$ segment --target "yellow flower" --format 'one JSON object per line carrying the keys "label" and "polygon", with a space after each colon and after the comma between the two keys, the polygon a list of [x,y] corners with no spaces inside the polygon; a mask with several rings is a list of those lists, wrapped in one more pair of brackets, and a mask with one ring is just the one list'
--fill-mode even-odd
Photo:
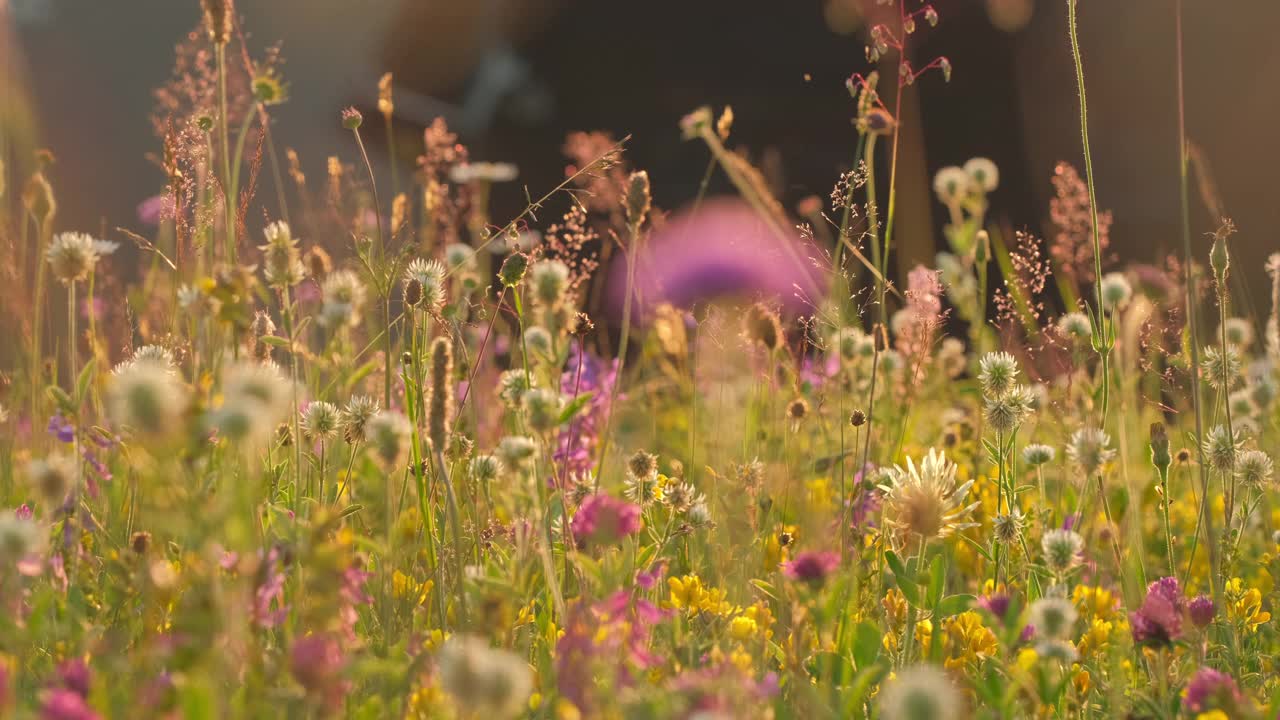
{"label": "yellow flower", "polygon": [[902,626],[905,622],[907,611],[907,603],[905,597],[897,587],[890,589],[882,599],[881,604],[885,612],[887,621],[891,628],[896,629]]}
{"label": "yellow flower", "polygon": [[816,510],[824,510],[834,506],[834,495],[830,482],[828,478],[815,478],[807,482],[808,497],[808,501],[811,507]]}
{"label": "yellow flower", "polygon": [[967,611],[944,621],[945,636],[944,641],[951,656],[944,663],[949,669],[976,663],[985,658],[993,656],[997,652],[998,643],[995,634],[983,625],[981,616],[973,611]]}
{"label": "yellow flower", "polygon": [[1230,720],[1230,717],[1224,711],[1215,709],[1204,713],[1200,713],[1196,716],[1196,720]]}
{"label": "yellow flower", "polygon": [[754,619],[746,615],[740,615],[732,619],[729,625],[729,634],[736,640],[741,641],[745,641],[755,636],[758,632],[759,628]]}
{"label": "yellow flower", "polygon": [[698,575],[687,575],[682,578],[673,577],[668,579],[670,605],[675,608],[685,610],[691,615],[702,613],[726,615],[734,611],[734,606],[725,600],[725,591],[721,589],[704,587]]}
{"label": "yellow flower", "polygon": [[767,537],[764,543],[764,552],[763,567],[766,572],[772,572],[778,568],[781,563],[787,560],[789,553],[789,548],[794,545],[797,535],[796,527],[791,525],[779,525],[776,530]]}
{"label": "yellow flower", "polygon": [[1096,652],[1104,651],[1109,644],[1114,628],[1114,623],[1094,617],[1077,644],[1079,653],[1083,656],[1088,656]]}
{"label": "yellow flower", "polygon": [[743,611],[744,616],[751,619],[762,632],[765,639],[769,639],[773,637],[772,627],[774,620],[772,613],[767,604],[762,601],[758,601]]}
{"label": "yellow flower", "polygon": [[434,584],[431,579],[419,583],[397,569],[393,572],[392,583],[393,595],[397,598],[413,597],[418,605],[424,605]]}
{"label": "yellow flower", "polygon": [[1015,660],[1015,666],[1021,673],[1028,673],[1035,667],[1039,660],[1039,655],[1033,648],[1023,648],[1018,654]]}
{"label": "yellow flower", "polygon": [[1233,578],[1226,584],[1227,608],[1229,618],[1243,624],[1250,633],[1256,633],[1259,625],[1269,621],[1271,617],[1269,612],[1261,610],[1262,595],[1260,591],[1255,588],[1244,589],[1242,578]]}
{"label": "yellow flower", "polygon": [[1080,585],[1076,587],[1072,594],[1072,600],[1080,614],[1086,618],[1095,618],[1103,620],[1109,620],[1115,615],[1117,606],[1117,599],[1111,591],[1101,587]]}
{"label": "yellow flower", "polygon": [[731,663],[745,673],[750,672],[752,666],[753,660],[752,656],[741,646],[737,646],[731,653],[729,659]]}
{"label": "yellow flower", "polygon": [[1073,664],[1072,669],[1072,684],[1078,695],[1083,697],[1088,694],[1091,687],[1091,676],[1088,670],[1081,668],[1079,664]]}

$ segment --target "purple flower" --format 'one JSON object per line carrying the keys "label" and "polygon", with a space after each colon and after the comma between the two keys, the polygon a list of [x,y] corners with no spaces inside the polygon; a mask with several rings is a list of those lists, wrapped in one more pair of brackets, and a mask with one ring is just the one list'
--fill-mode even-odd
{"label": "purple flower", "polygon": [[173,217],[174,206],[172,197],[165,195],[157,195],[148,198],[139,203],[136,209],[138,218],[141,223],[153,227],[158,226],[163,219]]}
{"label": "purple flower", "polygon": [[88,705],[84,697],[72,690],[61,688],[44,691],[41,697],[40,716],[41,720],[99,720],[101,716]]}
{"label": "purple flower", "polygon": [[1182,620],[1187,608],[1177,579],[1173,577],[1165,577],[1151,583],[1142,605],[1137,612],[1130,613],[1130,622],[1132,634],[1135,642],[1162,645],[1178,639],[1182,634]]}
{"label": "purple flower", "polygon": [[294,641],[290,654],[290,671],[299,684],[314,698],[335,705],[340,704],[348,686],[341,676],[345,662],[341,647],[337,639],[330,635],[314,634]]}
{"label": "purple flower", "polygon": [[59,412],[50,417],[47,427],[47,431],[61,442],[66,443],[71,443],[75,437],[75,426]]}
{"label": "purple flower", "polygon": [[284,603],[284,591],[285,577],[279,551],[273,547],[268,553],[265,562],[260,570],[260,579],[254,593],[254,602],[251,613],[253,622],[263,628],[275,627],[287,616],[288,608]]}
{"label": "purple flower", "polygon": [[638,571],[635,578],[636,584],[645,590],[649,590],[656,586],[666,572],[666,560],[661,560],[644,570]]}
{"label": "purple flower", "polygon": [[[779,298],[790,309],[807,309],[822,291],[811,257],[818,252],[788,230],[776,229],[756,211],[742,201],[723,199],[703,203],[697,211],[678,213],[649,239],[649,248],[638,260],[636,282],[637,296],[644,304],[640,313],[664,301],[680,308],[688,308],[700,301],[726,296]],[[612,279],[610,305],[615,314],[620,314],[625,298],[625,263],[616,261],[610,269]]]}
{"label": "purple flower", "polygon": [[87,699],[90,689],[90,672],[86,663],[80,659],[73,659],[62,662],[57,669],[58,681],[65,689],[72,691]]}
{"label": "purple flower", "polygon": [[1183,705],[1189,712],[1198,713],[1217,708],[1234,708],[1243,698],[1234,680],[1229,674],[1207,667],[1202,667],[1193,675],[1184,692]]}
{"label": "purple flower", "polygon": [[584,474],[590,472],[594,464],[593,460],[616,378],[617,360],[612,360],[608,365],[596,355],[581,350],[579,344],[573,344],[561,378],[561,392],[571,399],[588,394],[592,395],[584,409],[576,415],[568,425],[562,428],[557,438],[554,460],[566,474]]}
{"label": "purple flower", "polygon": [[825,583],[827,577],[839,567],[840,557],[837,553],[830,551],[804,551],[796,555],[794,559],[782,564],[782,570],[785,576],[793,580],[802,581],[814,586],[820,586]]}
{"label": "purple flower", "polygon": [[998,592],[991,595],[980,597],[977,601],[977,605],[1003,621],[1009,609],[1011,600],[1007,594]]}
{"label": "purple flower", "polygon": [[33,512],[28,504],[24,503],[15,510],[15,518],[22,520],[30,520],[33,516]]}
{"label": "purple flower", "polygon": [[579,544],[609,544],[636,533],[642,528],[641,510],[639,506],[623,501],[602,493],[596,493],[585,500],[574,515],[570,527],[573,536]]}
{"label": "purple flower", "polygon": [[1212,621],[1216,613],[1216,607],[1214,601],[1208,596],[1202,594],[1191,600],[1188,604],[1188,609],[1190,617],[1194,625],[1198,628],[1203,628],[1209,625]]}

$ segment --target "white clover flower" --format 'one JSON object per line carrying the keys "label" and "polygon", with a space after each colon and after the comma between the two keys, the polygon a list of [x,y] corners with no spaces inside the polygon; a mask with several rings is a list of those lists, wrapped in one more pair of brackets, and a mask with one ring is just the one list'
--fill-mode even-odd
{"label": "white clover flower", "polygon": [[46,258],[55,277],[66,285],[85,280],[94,269],[101,256],[114,252],[118,245],[112,242],[96,240],[87,234],[78,232],[64,232],[54,236],[46,250]]}
{"label": "white clover flower", "polygon": [[1051,446],[1043,444],[1030,444],[1025,446],[1022,452],[1022,458],[1024,463],[1033,466],[1040,466],[1052,462],[1055,458],[1056,454],[1055,449]]}
{"label": "white clover flower", "polygon": [[1239,430],[1228,430],[1224,425],[1217,425],[1206,434],[1202,444],[1205,457],[1211,467],[1221,472],[1229,472],[1234,465],[1242,444]]}
{"label": "white clover flower", "polygon": [[1101,284],[1102,303],[1105,309],[1109,311],[1114,311],[1124,308],[1132,297],[1132,288],[1124,274],[1113,272],[1103,276]]}
{"label": "white clover flower", "polygon": [[493,454],[484,454],[473,457],[468,465],[468,471],[472,479],[481,483],[487,483],[497,479],[504,471],[501,461]]}
{"label": "white clover flower", "polygon": [[507,436],[500,439],[496,452],[504,467],[513,468],[522,468],[526,467],[537,451],[537,444],[530,438],[522,436]]}
{"label": "white clover flower", "polygon": [[397,470],[404,465],[408,450],[412,427],[405,415],[393,410],[383,410],[374,415],[365,423],[365,440],[384,469]]}
{"label": "white clover flower", "polygon": [[302,431],[309,440],[316,441],[325,441],[335,436],[340,428],[342,414],[336,406],[330,403],[322,401],[313,401],[307,405],[301,416],[300,423]]}
{"label": "white clover flower", "polygon": [[60,505],[73,490],[78,482],[76,462],[65,455],[55,452],[43,458],[32,459],[28,463],[26,469],[27,478],[36,494],[50,505]]}
{"label": "white clover flower", "polygon": [[[146,346],[135,353],[134,358],[113,371],[106,393],[106,405],[109,416],[116,427],[125,427],[139,434],[157,436],[168,434],[180,426],[181,417],[187,407],[189,396],[188,388],[175,371],[168,351],[154,346]],[[141,353],[148,348],[154,348],[155,352]]]}
{"label": "white clover flower", "polygon": [[404,274],[404,281],[406,285],[415,281],[420,285],[420,299],[415,306],[429,312],[437,312],[444,304],[446,297],[446,280],[447,272],[445,266],[435,259],[414,258],[408,265]]}
{"label": "white clover flower", "polygon": [[457,184],[469,184],[474,182],[487,183],[497,183],[514,181],[518,175],[518,169],[514,164],[498,162],[472,162],[453,166],[450,170],[450,180]]}
{"label": "white clover flower", "polygon": [[1234,346],[1228,345],[1224,350],[1218,346],[1210,346],[1205,348],[1201,364],[1205,381],[1216,390],[1235,387],[1240,378],[1242,365],[1239,354]]}
{"label": "white clover flower", "polygon": [[0,574],[3,574],[4,566],[33,554],[41,552],[45,539],[38,525],[31,518],[19,518],[13,509],[0,510]]}
{"label": "white clover flower", "polygon": [[568,290],[570,271],[567,265],[557,260],[543,260],[534,264],[529,270],[530,283],[537,301],[546,306],[557,306],[563,301]]}
{"label": "white clover flower", "polygon": [[298,284],[305,278],[305,268],[301,261],[301,254],[298,248],[298,241],[292,237],[290,227],[284,221],[277,221],[267,225],[264,229],[265,244],[258,247],[264,254],[264,273],[269,284],[277,288],[288,288]]}
{"label": "white clover flower", "polygon": [[1092,328],[1089,318],[1082,312],[1071,312],[1063,315],[1057,322],[1057,328],[1062,336],[1081,342],[1089,339],[1092,335]]}
{"label": "white clover flower", "polygon": [[321,306],[319,321],[321,325],[332,328],[353,327],[361,322],[361,311],[364,305],[366,296],[365,286],[356,274],[348,270],[337,270],[327,275],[321,285]]}
{"label": "white clover flower", "polygon": [[902,671],[886,683],[879,697],[880,717],[886,720],[957,720],[967,716],[963,697],[953,684],[945,671],[933,665],[918,665]]}
{"label": "white clover flower", "polygon": [[1270,456],[1261,450],[1248,450],[1240,453],[1236,460],[1235,473],[1242,483],[1249,486],[1258,486],[1268,481],[1273,473],[1273,462]]}
{"label": "white clover flower", "polygon": [[946,459],[945,453],[931,448],[918,467],[908,456],[906,469],[895,466],[892,483],[878,486],[883,494],[882,508],[886,525],[901,535],[912,535],[922,539],[944,538],[961,529],[975,525],[966,518],[980,505],[980,501],[965,506],[965,501],[973,484],[972,480],[959,485],[955,484],[957,466]]}
{"label": "white clover flower", "polygon": [[1233,317],[1226,320],[1223,330],[1228,344],[1246,350],[1252,343],[1254,339],[1253,325],[1246,318]]}
{"label": "white clover flower", "polygon": [[1051,569],[1060,574],[1069,570],[1079,564],[1084,546],[1083,538],[1073,530],[1063,529],[1054,529],[1045,532],[1041,540],[1041,547],[1045,557],[1046,563]]}
{"label": "white clover flower", "polygon": [[454,270],[468,269],[474,267],[476,254],[474,250],[468,245],[464,243],[451,243],[446,246],[444,254],[446,263],[448,267]]}
{"label": "white clover flower", "polygon": [[551,334],[546,328],[536,325],[526,328],[523,338],[525,347],[533,354],[550,358],[553,354],[553,340]]}
{"label": "white clover flower", "polygon": [[531,389],[531,380],[529,374],[523,369],[515,368],[504,371],[498,378],[499,397],[508,408],[515,408],[519,407],[524,394]]}
{"label": "white clover flower", "polygon": [[478,717],[501,720],[518,716],[526,709],[526,702],[532,691],[532,673],[527,663],[520,657],[508,651],[491,648],[483,637],[467,635],[455,635],[446,642],[439,654],[439,669],[442,687],[457,701],[458,705]]}
{"label": "white clover flower", "polygon": [[998,168],[994,162],[984,157],[975,157],[966,162],[963,169],[971,180],[971,185],[985,193],[990,193],[998,187],[999,181],[999,173]]}
{"label": "white clover flower", "polygon": [[538,433],[547,433],[559,426],[559,420],[564,404],[560,393],[546,388],[534,388],[523,394],[521,404],[530,429]]}
{"label": "white clover flower", "polygon": [[980,359],[978,376],[984,397],[991,398],[1003,395],[1013,387],[1018,374],[1018,368],[1017,363],[1013,356],[1004,352],[989,352]]}
{"label": "white clover flower", "polygon": [[938,198],[944,205],[951,206],[957,205],[966,199],[972,189],[972,178],[963,168],[955,166],[948,166],[941,169],[934,175],[933,188]]}
{"label": "white clover flower", "polygon": [[1064,640],[1071,637],[1078,614],[1073,604],[1065,597],[1047,596],[1039,599],[1030,606],[1028,613],[1028,621],[1035,629],[1037,638],[1048,640]]}
{"label": "white clover flower", "polygon": [[352,396],[342,412],[341,425],[345,441],[349,444],[353,444],[365,438],[365,431],[367,423],[379,412],[379,403],[369,396]]}
{"label": "white clover flower", "polygon": [[1075,463],[1088,475],[1092,475],[1115,457],[1116,453],[1110,446],[1111,439],[1107,433],[1098,428],[1087,426],[1075,431],[1070,438],[1066,450],[1068,458]]}
{"label": "white clover flower", "polygon": [[210,414],[213,424],[223,435],[254,445],[269,438],[293,407],[294,393],[292,384],[273,363],[258,363],[243,361],[229,365],[222,373],[221,384],[222,404]]}

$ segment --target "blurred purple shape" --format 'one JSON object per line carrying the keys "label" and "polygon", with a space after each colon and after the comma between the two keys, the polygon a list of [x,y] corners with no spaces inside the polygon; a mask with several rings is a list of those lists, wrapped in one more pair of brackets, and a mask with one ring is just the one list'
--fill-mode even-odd
{"label": "blurred purple shape", "polygon": [[[686,309],[698,302],[728,296],[746,299],[775,298],[788,310],[806,310],[821,299],[822,285],[818,265],[825,262],[816,248],[789,229],[783,236],[746,203],[735,199],[715,199],[704,202],[696,211],[682,211],[671,218],[646,241],[637,265],[636,280],[637,298],[642,304],[637,310],[643,319],[645,309],[664,302]],[[626,264],[619,255],[610,269],[610,307],[616,317],[621,314],[626,292]]]}
{"label": "blurred purple shape", "polygon": [[143,200],[137,207],[137,214],[139,221],[146,225],[154,227],[159,225],[163,219],[173,218],[173,199],[167,195],[156,195]]}

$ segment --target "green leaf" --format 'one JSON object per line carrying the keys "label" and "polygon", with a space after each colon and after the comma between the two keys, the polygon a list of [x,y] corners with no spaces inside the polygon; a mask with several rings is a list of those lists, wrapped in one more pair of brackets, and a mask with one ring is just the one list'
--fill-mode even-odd
{"label": "green leaf", "polygon": [[878,659],[881,650],[882,632],[877,626],[865,621],[858,624],[855,629],[855,638],[853,650],[853,656],[856,667],[860,670],[864,670]]}
{"label": "green leaf", "polygon": [[58,405],[60,409],[67,413],[74,413],[75,405],[72,399],[66,392],[56,385],[51,385],[46,387],[46,392],[51,399]]}
{"label": "green leaf", "polygon": [[893,550],[887,550],[884,555],[886,561],[896,577],[899,579],[899,584],[913,584],[916,582],[914,574],[909,571],[900,557]]}
{"label": "green leaf", "polygon": [[930,575],[928,591],[928,607],[936,607],[941,599],[944,590],[945,582],[945,566],[943,557],[940,553],[934,557],[930,567]]}
{"label": "green leaf", "polygon": [[806,664],[806,669],[813,678],[825,682],[829,685],[838,687],[845,683],[845,679],[853,674],[853,668],[848,658],[831,652],[821,652],[810,657]]}
{"label": "green leaf", "polygon": [[267,335],[258,338],[258,341],[270,346],[277,347],[287,347],[291,344],[289,339],[282,337],[271,335]]}
{"label": "green leaf", "polygon": [[938,602],[935,608],[935,616],[940,618],[947,617],[961,613],[971,608],[977,597],[970,594],[955,594],[947,597]]}
{"label": "green leaf", "polygon": [[91,358],[81,370],[78,376],[76,384],[76,407],[82,406],[90,385],[94,376],[96,365],[96,358]]}
{"label": "green leaf", "polygon": [[594,390],[580,394],[563,408],[558,420],[558,424],[564,424],[578,414],[590,401],[594,395]]}

